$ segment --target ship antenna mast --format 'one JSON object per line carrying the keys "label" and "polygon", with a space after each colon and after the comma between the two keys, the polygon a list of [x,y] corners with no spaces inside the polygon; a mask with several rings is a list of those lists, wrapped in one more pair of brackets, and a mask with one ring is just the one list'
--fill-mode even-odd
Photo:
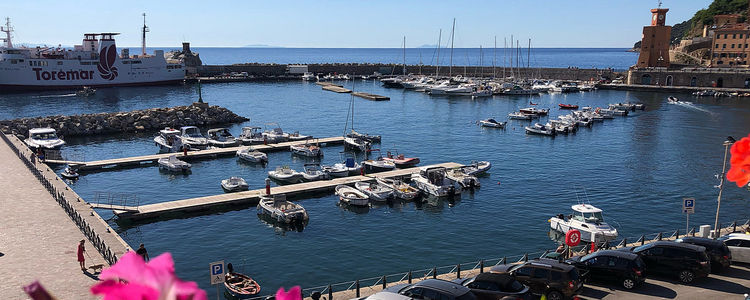
{"label": "ship antenna mast", "polygon": [[149,29],[146,25],[146,14],[144,13],[142,14],[143,18],[142,38],[142,55],[146,56],[146,32],[149,32]]}
{"label": "ship antenna mast", "polygon": [[10,18],[6,16],[6,26],[4,27],[0,26],[0,31],[1,31],[6,33],[6,38],[0,38],[0,39],[5,41],[7,44],[7,48],[12,48],[11,33],[13,29],[10,24]]}

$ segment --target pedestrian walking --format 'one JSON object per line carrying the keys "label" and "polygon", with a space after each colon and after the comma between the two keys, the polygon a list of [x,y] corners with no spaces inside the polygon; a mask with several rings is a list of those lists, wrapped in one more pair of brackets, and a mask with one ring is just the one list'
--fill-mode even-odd
{"label": "pedestrian walking", "polygon": [[81,240],[78,245],[77,252],[77,259],[80,265],[82,271],[86,271],[85,264],[85,260],[84,253],[86,253],[85,246],[85,240]]}
{"label": "pedestrian walking", "polygon": [[142,257],[145,262],[149,261],[150,257],[149,259],[148,253],[143,243],[141,243],[139,248],[136,250],[136,254],[137,254]]}

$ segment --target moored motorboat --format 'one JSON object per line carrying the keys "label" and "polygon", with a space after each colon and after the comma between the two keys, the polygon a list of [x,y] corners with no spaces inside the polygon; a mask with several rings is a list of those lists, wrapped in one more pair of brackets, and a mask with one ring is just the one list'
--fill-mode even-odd
{"label": "moored motorboat", "polygon": [[261,152],[257,150],[252,147],[248,147],[246,148],[240,149],[235,153],[241,160],[256,163],[261,163],[268,162],[268,158],[266,153]]}
{"label": "moored motorboat", "polygon": [[237,299],[247,299],[251,298],[259,293],[261,289],[260,285],[254,280],[248,276],[243,274],[234,272],[232,270],[225,275],[224,282],[225,290],[233,297]]}
{"label": "moored motorboat", "polygon": [[411,180],[423,193],[437,197],[441,197],[454,195],[460,193],[459,189],[456,188],[451,180],[446,177],[446,168],[442,167],[430,167],[432,168],[422,167],[419,173],[413,174],[411,176]]}
{"label": "moored motorboat", "polygon": [[[594,242],[598,243],[613,240],[618,236],[618,230],[603,221],[602,210],[597,208],[590,204],[576,204],[571,207],[574,213],[566,217],[563,213],[549,219],[551,229],[564,233],[572,229],[580,230],[581,236],[581,240],[585,242]],[[593,235],[595,238],[591,239]]]}
{"label": "moored motorboat", "polygon": [[577,105],[569,104],[565,104],[559,103],[561,104],[558,104],[560,109],[570,109],[575,110],[579,108],[579,106]]}
{"label": "moored motorboat", "polygon": [[345,185],[337,185],[335,189],[335,193],[339,196],[340,201],[346,204],[356,206],[367,206],[369,203],[369,197],[365,194],[358,190],[352,187]]}
{"label": "moored motorboat", "polygon": [[400,180],[391,179],[383,178],[376,177],[376,181],[381,185],[390,187],[393,191],[393,196],[397,199],[408,201],[414,200],[415,198],[419,196],[419,190],[416,188]]}
{"label": "moored motorboat", "polygon": [[501,128],[504,128],[507,123],[508,122],[500,122],[496,120],[493,118],[488,118],[490,119],[480,120],[479,123],[482,127]]}
{"label": "moored motorboat", "polygon": [[201,133],[199,129],[195,126],[184,126],[180,128],[180,137],[182,144],[189,146],[190,149],[206,149],[208,146],[208,140]]}
{"label": "moored motorboat", "polygon": [[191,168],[191,164],[183,161],[176,158],[176,155],[170,155],[169,157],[165,157],[158,159],[157,163],[158,163],[160,169],[165,170],[171,172],[188,172]]}
{"label": "moored motorboat", "polygon": [[180,131],[170,128],[165,128],[161,130],[160,129],[159,134],[154,139],[155,144],[159,147],[159,152],[165,153],[176,152],[183,152],[184,148],[189,146],[184,145],[180,136]]}
{"label": "moored motorboat", "polygon": [[238,139],[242,144],[247,145],[259,144],[263,144],[265,140],[263,135],[261,131],[261,127],[254,126],[252,127],[243,127],[241,133],[238,137]]}
{"label": "moored motorboat", "polygon": [[412,167],[418,164],[421,160],[417,157],[406,157],[402,154],[395,153],[391,153],[391,151],[387,151],[386,157],[383,157],[382,160],[386,161],[393,162],[397,168],[405,168]]}
{"label": "moored motorboat", "polygon": [[306,223],[310,220],[308,214],[303,206],[286,200],[285,195],[262,195],[257,206],[257,210],[258,214],[266,215],[277,222],[285,224],[300,223]]}
{"label": "moored motorboat", "polygon": [[362,171],[362,165],[356,162],[355,159],[350,157],[345,159],[342,163],[337,163],[330,166],[322,166],[322,169],[327,172],[333,177],[344,177],[352,175],[359,175]]}
{"label": "moored motorboat", "polygon": [[76,169],[70,166],[66,166],[66,167],[61,174],[62,177],[68,179],[78,179],[79,175],[79,174],[76,170]]}
{"label": "moored motorboat", "polygon": [[478,179],[474,176],[466,174],[461,168],[452,168],[450,169],[446,169],[446,178],[447,178],[459,184],[463,189],[479,187],[480,183]]}
{"label": "moored motorboat", "polygon": [[541,123],[537,123],[533,125],[535,126],[527,126],[526,125],[525,130],[527,134],[535,134],[549,136],[555,136],[556,132],[554,128],[550,125],[549,124],[545,125],[539,124]]}
{"label": "moored motorboat", "polygon": [[239,141],[225,128],[217,128],[208,130],[208,143],[213,146],[220,147],[233,147],[239,145]]}
{"label": "moored motorboat", "polygon": [[519,120],[531,120],[533,116],[531,114],[527,114],[520,112],[512,112],[514,113],[509,113],[508,116],[510,119]]}
{"label": "moored motorboat", "polygon": [[288,134],[288,140],[291,141],[298,141],[312,139],[312,136],[307,135],[303,135],[301,134],[297,131],[293,132],[295,133]]}
{"label": "moored motorboat", "polygon": [[235,176],[231,177],[227,179],[222,179],[221,184],[222,189],[226,192],[232,192],[245,191],[249,189],[249,185],[247,183],[243,178]]}
{"label": "moored motorboat", "polygon": [[65,142],[57,136],[55,129],[51,128],[33,128],[28,131],[28,138],[24,140],[28,147],[33,149],[37,149],[39,148],[47,150],[48,149],[59,149],[66,144]]}
{"label": "moored motorboat", "polygon": [[360,181],[360,182],[355,183],[355,187],[362,192],[368,196],[371,201],[382,202],[386,201],[393,196],[393,188],[386,185],[382,185],[376,182],[364,182]]}
{"label": "moored motorboat", "polygon": [[350,137],[345,137],[344,139],[344,143],[345,149],[358,151],[365,152],[369,151],[371,148],[371,142],[368,141],[363,139]]}
{"label": "moored motorboat", "polygon": [[485,173],[490,169],[492,165],[489,161],[472,161],[469,165],[465,166],[462,168],[463,172],[469,175],[475,176],[480,175]]}
{"label": "moored motorboat", "polygon": [[547,108],[543,108],[541,109],[533,107],[528,107],[530,108],[524,108],[519,110],[519,112],[526,114],[530,114],[539,115],[541,116],[546,115],[549,113],[549,109]]}
{"label": "moored motorboat", "polygon": [[284,183],[300,183],[303,179],[302,173],[294,170],[287,166],[280,166],[273,170],[268,172],[268,177],[277,181]]}
{"label": "moored motorboat", "polygon": [[370,174],[371,173],[390,171],[394,170],[396,167],[395,163],[390,161],[386,161],[381,158],[376,160],[367,160],[362,162],[362,165],[366,173]]}
{"label": "moored motorboat", "polygon": [[297,145],[290,145],[290,151],[294,154],[302,156],[311,157],[319,157],[323,155],[323,153],[318,145],[307,143],[303,144]]}
{"label": "moored motorboat", "polygon": [[372,135],[365,133],[360,133],[352,129],[348,135],[347,133],[347,137],[363,139],[362,140],[368,141],[371,143],[378,143],[382,140],[380,135]]}
{"label": "moored motorboat", "polygon": [[278,123],[266,123],[266,128],[270,128],[263,132],[262,134],[265,139],[266,143],[279,143],[288,141],[289,137],[289,134],[284,132],[281,128]]}
{"label": "moored motorboat", "polygon": [[303,179],[306,181],[312,181],[325,180],[330,178],[330,174],[321,169],[321,165],[313,163],[314,164],[304,164],[304,172],[302,172]]}

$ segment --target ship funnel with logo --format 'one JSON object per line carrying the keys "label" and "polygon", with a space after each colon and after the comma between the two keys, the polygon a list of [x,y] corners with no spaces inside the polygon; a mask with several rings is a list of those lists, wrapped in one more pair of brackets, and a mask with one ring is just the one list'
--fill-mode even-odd
{"label": "ship funnel with logo", "polygon": [[101,37],[99,47],[99,61],[97,67],[100,76],[106,80],[114,80],[118,75],[118,70],[115,64],[118,56],[115,41],[113,37],[120,33],[100,33]]}

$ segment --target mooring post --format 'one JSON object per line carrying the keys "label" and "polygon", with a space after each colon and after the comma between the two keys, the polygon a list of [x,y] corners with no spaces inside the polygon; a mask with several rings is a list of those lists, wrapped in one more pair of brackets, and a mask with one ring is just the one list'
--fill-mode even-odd
{"label": "mooring post", "polygon": [[457,271],[457,279],[461,277],[461,267],[460,263],[459,264],[458,263],[456,267]]}
{"label": "mooring post", "polygon": [[484,261],[482,260],[480,260],[480,273],[484,273]]}
{"label": "mooring post", "polygon": [[432,273],[433,275],[433,279],[436,279],[437,276],[436,271],[436,267],[433,267]]}
{"label": "mooring post", "polygon": [[383,275],[382,278],[382,288],[385,289],[386,289],[387,284],[386,279],[386,275]]}
{"label": "mooring post", "polygon": [[333,299],[332,294],[333,296],[332,287],[331,285],[328,285],[327,290],[328,288],[328,300],[332,300]]}
{"label": "mooring post", "polygon": [[355,281],[356,297],[359,298],[360,296],[360,284],[359,280],[357,280]]}
{"label": "mooring post", "polygon": [[409,271],[408,274],[408,283],[411,284],[412,282],[412,271]]}

